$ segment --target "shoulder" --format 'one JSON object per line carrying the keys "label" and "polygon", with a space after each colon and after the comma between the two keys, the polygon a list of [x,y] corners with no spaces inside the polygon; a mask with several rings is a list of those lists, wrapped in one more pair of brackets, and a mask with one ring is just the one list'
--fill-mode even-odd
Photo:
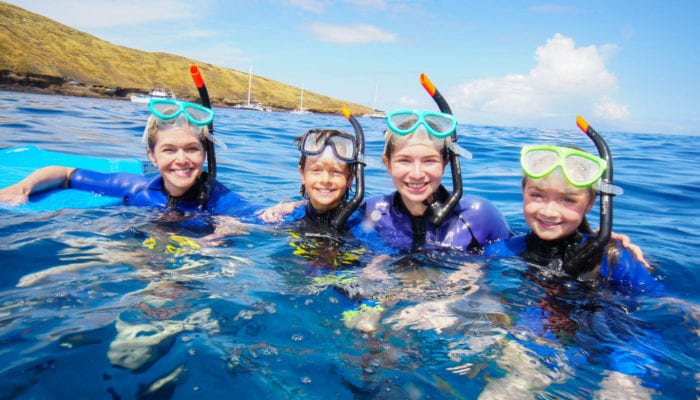
{"label": "shoulder", "polygon": [[642,263],[638,261],[631,251],[623,247],[621,243],[617,239],[612,239],[607,254],[602,260],[600,272],[603,278],[611,281],[621,286],[644,292],[654,292],[659,293],[664,291],[662,284],[653,277]]}
{"label": "shoulder", "polygon": [[460,220],[469,225],[478,239],[480,243],[509,238],[511,235],[510,229],[506,220],[496,206],[488,200],[480,196],[472,195],[464,195],[459,204],[459,208],[455,211],[459,216]]}

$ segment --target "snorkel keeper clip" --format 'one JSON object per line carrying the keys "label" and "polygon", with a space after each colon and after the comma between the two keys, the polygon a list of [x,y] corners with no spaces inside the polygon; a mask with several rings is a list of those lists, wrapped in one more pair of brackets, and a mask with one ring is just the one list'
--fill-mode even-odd
{"label": "snorkel keeper clip", "polygon": [[[463,194],[461,169],[459,161],[458,154],[454,151],[450,150],[448,145],[448,155],[450,163],[453,187],[452,193],[443,204],[436,199],[431,202],[426,204],[432,212],[430,219],[430,223],[434,226],[438,226],[442,224],[452,210],[459,202]],[[424,88],[431,96],[438,106],[441,112],[448,114],[452,114],[451,109],[447,102],[434,85],[429,79],[425,73],[421,73],[420,78],[421,84]],[[455,129],[451,136],[445,140],[452,140],[453,144],[457,142],[457,130]]]}
{"label": "snorkel keeper clip", "polygon": [[364,133],[362,127],[354,116],[352,116],[347,108],[343,107],[342,111],[344,116],[351,124],[354,130],[357,149],[356,150],[357,158],[355,162],[355,194],[336,215],[331,222],[331,226],[338,231],[340,231],[351,214],[358,208],[364,197],[365,184],[364,183],[364,173],[365,163],[364,159],[365,147]]}

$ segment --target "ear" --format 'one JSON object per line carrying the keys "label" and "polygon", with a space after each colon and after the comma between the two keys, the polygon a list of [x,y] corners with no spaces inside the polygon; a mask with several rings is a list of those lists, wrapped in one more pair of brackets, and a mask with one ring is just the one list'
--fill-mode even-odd
{"label": "ear", "polygon": [[300,166],[298,166],[298,170],[300,175],[301,184],[304,185],[305,185],[305,180],[304,171],[302,167]]}
{"label": "ear", "polygon": [[152,150],[149,147],[147,150],[147,154],[149,159],[152,163],[153,166],[157,168],[157,162]]}
{"label": "ear", "polygon": [[595,204],[597,196],[593,195],[590,199],[588,204],[586,208],[585,214],[586,214],[591,211],[593,207]]}
{"label": "ear", "polygon": [[382,156],[382,161],[385,167],[389,172],[391,171],[390,162],[389,158],[385,155]]}

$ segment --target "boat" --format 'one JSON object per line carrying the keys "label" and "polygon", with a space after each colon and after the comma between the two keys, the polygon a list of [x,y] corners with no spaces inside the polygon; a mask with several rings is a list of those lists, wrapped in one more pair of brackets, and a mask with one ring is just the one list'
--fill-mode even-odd
{"label": "boat", "polygon": [[295,114],[310,114],[311,112],[307,110],[304,109],[303,104],[304,87],[302,84],[301,92],[301,96],[299,109],[297,109],[290,111],[290,113]]}
{"label": "boat", "polygon": [[251,97],[252,75],[252,66],[251,64],[249,71],[248,89],[247,96],[247,102],[242,104],[237,104],[233,105],[233,108],[240,109],[252,110],[263,111],[267,112],[272,111],[268,108],[264,107],[261,103],[257,102],[250,102]]}
{"label": "boat", "polygon": [[375,88],[375,93],[374,100],[372,108],[373,112],[368,114],[364,114],[362,115],[363,117],[372,118],[384,118],[386,117],[386,113],[384,111],[376,109],[376,105],[378,90],[378,85],[376,85]]}
{"label": "boat", "polygon": [[175,94],[170,90],[165,89],[161,88],[154,88],[147,94],[131,94],[130,98],[132,102],[141,103],[148,103],[151,99],[155,98],[170,99],[176,99]]}

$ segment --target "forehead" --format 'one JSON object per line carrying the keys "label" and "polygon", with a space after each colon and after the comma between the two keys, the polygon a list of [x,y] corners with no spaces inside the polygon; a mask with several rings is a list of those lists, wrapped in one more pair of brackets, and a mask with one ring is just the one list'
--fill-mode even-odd
{"label": "forehead", "polygon": [[590,190],[587,188],[578,188],[571,185],[558,170],[560,169],[558,167],[557,170],[547,176],[537,179],[526,177],[525,180],[525,188],[532,188],[544,191],[557,191],[557,192],[569,195],[580,195],[587,194]]}
{"label": "forehead", "polygon": [[179,128],[175,128],[166,130],[158,130],[155,132],[156,136],[156,144],[161,143],[173,142],[188,141],[186,142],[194,141],[199,142],[199,137],[197,133],[190,129],[177,127]]}

